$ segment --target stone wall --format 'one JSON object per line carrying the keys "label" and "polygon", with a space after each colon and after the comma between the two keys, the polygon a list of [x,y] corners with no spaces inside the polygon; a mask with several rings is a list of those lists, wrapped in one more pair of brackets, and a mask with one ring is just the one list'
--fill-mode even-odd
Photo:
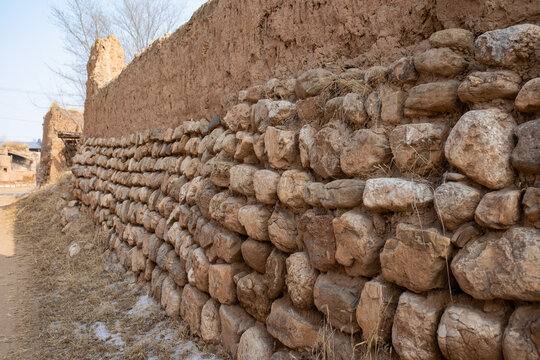
{"label": "stone wall", "polygon": [[120,137],[86,139],[74,160],[74,194],[102,226],[105,252],[151,285],[152,292],[170,316],[182,316],[192,332],[210,343],[220,343],[237,359],[291,359],[295,356],[315,357],[326,353],[338,359],[358,358],[367,346],[390,349],[401,359],[540,359],[540,81],[538,70],[540,26],[519,25],[475,36],[465,29],[448,29],[431,34],[428,47],[410,57],[401,57],[386,67],[350,68],[344,71],[308,70],[296,78],[274,79],[239,92],[237,101],[223,118],[189,120],[165,131],[149,129]]}
{"label": "stone wall", "polygon": [[[325,67],[329,69],[386,65],[403,56],[408,56],[429,46],[427,39],[436,30],[459,27],[467,29],[477,35],[487,31],[525,22],[540,23],[540,6],[537,0],[372,0],[368,1],[348,0],[253,0],[249,1],[211,0],[200,8],[189,22],[170,35],[155,42],[122,71],[123,57],[115,43],[100,42],[93,53],[88,69],[90,74],[85,115],[85,134],[92,136],[122,136],[128,128],[131,132],[141,131],[149,127],[162,130],[179,125],[183,120],[205,118],[209,120],[216,115],[224,115],[237,99],[237,91],[273,78],[296,76],[311,68]],[[91,85],[96,82],[102,84],[100,89]]]}
{"label": "stone wall", "polygon": [[44,118],[41,154],[40,162],[37,171],[37,185],[40,186],[56,181],[61,173],[68,170],[71,160],[71,155],[67,151],[63,141],[58,135],[59,132],[63,132],[82,133],[83,127],[83,113],[77,110],[67,110],[60,107],[56,104],[53,104],[47,113]]}

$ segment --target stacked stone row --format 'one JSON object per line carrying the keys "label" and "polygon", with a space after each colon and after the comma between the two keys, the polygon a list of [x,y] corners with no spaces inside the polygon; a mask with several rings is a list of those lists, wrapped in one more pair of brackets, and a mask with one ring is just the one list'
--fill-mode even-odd
{"label": "stacked stone row", "polygon": [[105,246],[115,253],[121,263],[151,284],[152,292],[171,316],[181,315],[192,331],[208,342],[221,343],[237,359],[285,359],[294,353],[332,352],[337,358],[350,359],[357,343],[390,344],[401,359],[540,359],[540,118],[540,84],[537,48],[540,41],[540,26],[519,25],[489,32],[476,38],[466,30],[452,29],[435,32],[429,40],[431,48],[416,56],[403,58],[388,67],[340,70],[313,69],[294,79],[275,80],[244,90],[223,119],[188,121],[163,133],[151,130],[116,139],[88,138],[74,159],[75,193],[103,227]]}

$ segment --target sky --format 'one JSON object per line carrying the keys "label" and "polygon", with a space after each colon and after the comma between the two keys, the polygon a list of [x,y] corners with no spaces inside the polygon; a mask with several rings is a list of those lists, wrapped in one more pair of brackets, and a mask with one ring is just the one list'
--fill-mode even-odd
{"label": "sky", "polygon": [[[51,15],[51,6],[62,6],[66,0],[0,0],[0,43],[2,51],[0,53],[0,143],[7,141],[30,141],[42,138],[42,129],[43,119],[53,101],[60,99],[58,92],[63,87],[62,80],[49,68],[69,62],[68,55],[63,48],[64,35],[60,29],[55,25]],[[206,1],[202,0],[173,0],[182,5],[183,10],[180,16],[180,24],[186,22],[197,8]],[[63,96],[63,102],[69,107],[69,97]]]}

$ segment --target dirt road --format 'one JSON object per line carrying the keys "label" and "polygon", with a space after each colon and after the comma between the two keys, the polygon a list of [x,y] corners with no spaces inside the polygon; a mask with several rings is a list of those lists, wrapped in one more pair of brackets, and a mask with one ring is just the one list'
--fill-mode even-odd
{"label": "dirt road", "polygon": [[23,294],[28,265],[25,261],[25,254],[23,248],[16,246],[13,235],[13,229],[16,210],[7,206],[16,200],[16,198],[13,193],[21,193],[29,190],[29,188],[12,188],[0,190],[0,358],[7,356],[7,353],[16,349],[17,345],[16,336],[17,316],[16,316],[18,300]]}

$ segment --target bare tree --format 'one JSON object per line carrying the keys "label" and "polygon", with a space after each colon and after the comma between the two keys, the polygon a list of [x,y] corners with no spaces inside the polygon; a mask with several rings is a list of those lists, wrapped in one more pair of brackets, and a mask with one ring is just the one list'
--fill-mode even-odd
{"label": "bare tree", "polygon": [[85,99],[87,74],[86,65],[90,55],[91,48],[96,39],[104,37],[110,34],[116,34],[124,47],[126,61],[131,61],[135,54],[141,52],[153,41],[160,36],[172,30],[179,24],[181,8],[177,3],[166,0],[118,0],[112,7],[101,0],[65,0],[62,6],[52,7],[52,16],[54,21],[65,35],[65,50],[70,56],[70,61],[59,66],[48,66],[72,89],[67,92],[75,92],[79,95],[75,101],[82,105]]}

